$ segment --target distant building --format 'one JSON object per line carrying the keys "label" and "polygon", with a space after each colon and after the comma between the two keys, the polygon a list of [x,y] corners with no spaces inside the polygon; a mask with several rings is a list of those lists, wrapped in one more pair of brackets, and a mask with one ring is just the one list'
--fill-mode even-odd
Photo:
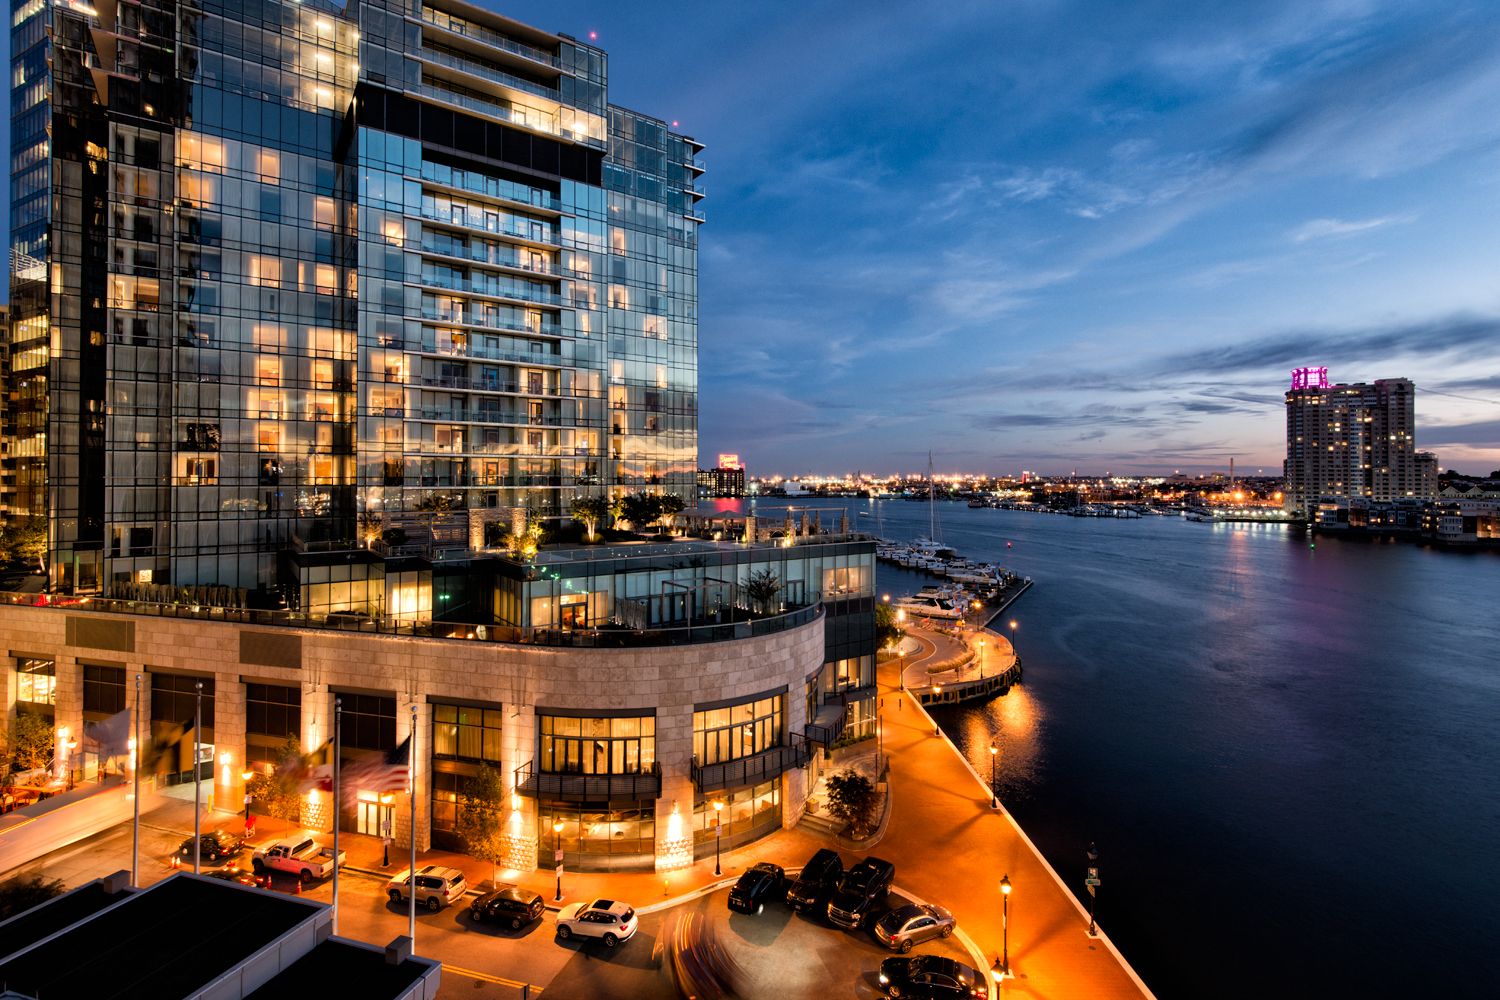
{"label": "distant building", "polygon": [[[1415,386],[1409,379],[1383,379],[1373,382],[1329,385],[1326,368],[1305,368],[1294,370],[1292,387],[1286,394],[1287,418],[1287,456],[1285,468],[1284,508],[1291,512],[1309,515],[1328,497],[1389,502],[1405,499],[1420,501],[1436,497],[1436,456],[1419,460],[1415,447]],[[1433,470],[1430,482],[1424,470]]]}
{"label": "distant building", "polygon": [[[709,497],[744,497],[746,492],[745,470],[737,465],[733,467],[720,467],[715,469],[698,471],[697,480],[700,496]],[[736,459],[736,456],[720,456],[721,460],[725,458]]]}

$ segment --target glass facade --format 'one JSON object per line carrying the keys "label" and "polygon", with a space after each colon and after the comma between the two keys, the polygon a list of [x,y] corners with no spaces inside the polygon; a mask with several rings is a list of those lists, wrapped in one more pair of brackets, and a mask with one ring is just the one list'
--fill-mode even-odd
{"label": "glass facade", "polygon": [[630,718],[582,718],[539,716],[540,741],[539,770],[544,773],[565,773],[595,775],[620,774],[638,774],[651,771],[656,763],[656,720],[654,716]]}
{"label": "glass facade", "polygon": [[31,704],[51,706],[55,701],[55,661],[35,658],[19,658],[17,662],[17,700]]}
{"label": "glass facade", "polygon": [[[383,549],[362,524],[419,511],[517,507],[562,516],[571,496],[653,488],[692,497],[697,415],[697,144],[652,118],[609,105],[606,53],[472,8],[403,2],[154,1],[100,9],[27,0],[12,3],[12,357],[4,468],[11,518],[45,518],[53,588],[172,601],[186,588],[222,587],[250,605],[378,615],[389,613],[385,558],[412,555]],[[362,551],[342,566],[309,553]],[[404,604],[430,608],[431,589]]]}
{"label": "glass facade", "polygon": [[434,724],[432,753],[436,757],[478,761],[498,762],[502,760],[502,731],[503,715],[502,711],[440,704],[435,704],[432,709]]}
{"label": "glass facade", "polygon": [[[545,853],[549,863],[554,842],[567,854],[653,854],[655,850],[655,801],[596,803],[569,803],[544,800],[538,804],[539,853]],[[554,835],[553,825],[561,822],[562,830]]]}
{"label": "glass facade", "polygon": [[700,765],[715,764],[755,754],[782,745],[784,738],[784,695],[775,696],[724,708],[695,712],[693,716],[693,755]]}
{"label": "glass facade", "polygon": [[[732,839],[736,845],[750,839],[762,828],[781,825],[781,783],[779,779],[753,786],[725,792],[696,800],[694,807],[694,840],[697,845],[711,844],[716,840],[715,823],[723,823],[722,840],[727,842]],[[723,808],[716,811],[712,805],[716,801],[723,803]]]}

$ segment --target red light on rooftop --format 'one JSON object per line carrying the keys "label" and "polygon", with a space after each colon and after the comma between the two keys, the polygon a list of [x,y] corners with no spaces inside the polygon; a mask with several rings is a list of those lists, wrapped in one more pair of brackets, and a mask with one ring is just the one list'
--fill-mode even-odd
{"label": "red light on rooftop", "polygon": [[1329,386],[1326,367],[1309,367],[1292,370],[1292,389],[1325,388]]}
{"label": "red light on rooftop", "polygon": [[591,40],[597,39],[597,32],[591,31],[589,36]]}

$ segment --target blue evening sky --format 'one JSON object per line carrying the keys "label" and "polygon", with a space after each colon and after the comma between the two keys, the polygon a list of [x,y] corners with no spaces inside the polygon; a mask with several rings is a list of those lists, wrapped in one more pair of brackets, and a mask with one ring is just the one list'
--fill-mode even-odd
{"label": "blue evening sky", "polygon": [[1279,468],[1284,452],[1283,396],[1292,366],[1325,364],[1338,382],[1407,376],[1419,384],[1419,446],[1438,450],[1442,466],[1483,473],[1500,467],[1500,11],[1495,4],[1341,2],[1182,3],[1036,2],[693,4],[486,0],[487,6],[541,27],[596,39],[611,55],[611,101],[672,121],[707,145],[700,287],[701,465],[721,451],[741,453],[753,474],[923,470],[931,447],[940,471],[1156,471]]}

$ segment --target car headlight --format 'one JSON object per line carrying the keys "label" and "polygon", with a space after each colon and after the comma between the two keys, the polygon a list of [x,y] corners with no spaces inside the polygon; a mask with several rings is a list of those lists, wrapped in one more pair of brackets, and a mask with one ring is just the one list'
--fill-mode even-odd
{"label": "car headlight", "polygon": [[879,978],[879,982],[883,985],[888,984],[889,980],[887,976],[883,973],[881,973],[878,978]]}

